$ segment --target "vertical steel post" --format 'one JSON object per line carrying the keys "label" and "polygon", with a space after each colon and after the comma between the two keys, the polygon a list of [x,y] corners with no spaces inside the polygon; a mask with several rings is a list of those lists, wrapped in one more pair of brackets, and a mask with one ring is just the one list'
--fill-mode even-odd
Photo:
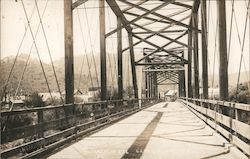
{"label": "vertical steel post", "polygon": [[182,70],[178,72],[179,78],[178,77],[179,82],[178,80],[179,85],[178,83],[179,93],[179,97],[185,97],[185,72],[186,71]]}
{"label": "vertical steel post", "polygon": [[[119,99],[123,99],[123,65],[122,61],[123,57],[122,52],[122,29],[119,29],[117,33],[117,44],[118,60],[118,97]],[[118,29],[121,25],[121,18],[119,17],[117,17],[117,27]]]}
{"label": "vertical steel post", "polygon": [[[188,48],[188,98],[192,98],[193,96],[192,81],[192,48]],[[192,46],[192,30],[188,30],[188,45],[191,46]]]}
{"label": "vertical steel post", "polygon": [[105,0],[99,0],[99,12],[100,30],[100,57],[101,65],[100,63],[101,69],[100,67],[101,73],[101,100],[106,100],[107,96],[107,85],[106,68],[106,46],[105,29]]}
{"label": "vertical steel post", "polygon": [[150,97],[153,98],[154,96],[153,91],[154,93],[153,84],[153,75],[152,74],[154,73],[150,72]]}
{"label": "vertical steel post", "polygon": [[[193,31],[194,41],[194,79],[195,77],[194,82],[194,96],[195,98],[199,98],[199,65],[198,48],[199,47],[198,40],[198,31],[196,30]],[[193,23],[193,27],[198,29],[198,15],[197,13],[193,13],[193,19],[192,17]]]}
{"label": "vertical steel post", "polygon": [[149,90],[148,85],[148,75],[146,71],[145,74],[145,94],[146,98],[150,97],[148,95],[148,88]]}
{"label": "vertical steel post", "polygon": [[[182,83],[182,97],[186,97],[186,86],[185,82],[186,84],[185,77],[185,66],[183,63],[182,68],[183,66],[184,70],[181,70],[180,73],[182,77],[181,81]],[[183,51],[182,57],[184,58],[184,53]]]}
{"label": "vertical steel post", "polygon": [[207,13],[206,0],[202,0],[201,4],[201,12],[202,28],[202,77],[203,93],[203,97],[204,99],[208,99],[208,71],[207,54]]}
{"label": "vertical steel post", "polygon": [[[183,97],[186,97],[186,83],[185,70],[182,71],[183,77]],[[183,67],[184,67],[184,66],[183,65]]]}
{"label": "vertical steel post", "polygon": [[153,76],[154,88],[154,97],[157,98],[158,96],[158,92],[157,79],[157,73],[155,72],[153,72]]}
{"label": "vertical steel post", "polygon": [[[149,90],[149,86],[148,77],[148,73],[147,72],[143,72],[145,73],[145,94],[146,98],[149,98],[149,92],[148,94]],[[143,56],[146,56],[145,49],[143,49]],[[145,58],[145,63],[149,62],[148,61],[148,58]],[[146,69],[146,66],[143,68]]]}
{"label": "vertical steel post", "polygon": [[227,51],[227,44],[226,25],[226,11],[225,0],[217,0],[218,9],[218,13],[219,31],[218,29],[219,35],[219,62],[220,60],[219,67],[219,78],[220,96],[220,100],[228,100],[228,70]]}
{"label": "vertical steel post", "polygon": [[72,1],[66,0],[64,0],[64,31],[65,37],[64,35],[65,51],[65,94],[65,103],[67,104],[74,103],[74,76],[73,57],[73,24],[72,5]]}
{"label": "vertical steel post", "polygon": [[128,33],[129,45],[130,49],[130,53],[131,67],[133,82],[134,92],[134,96],[137,100],[138,98],[138,94],[137,79],[136,72],[135,63],[134,52],[133,41],[133,37],[131,33]]}
{"label": "vertical steel post", "polygon": [[179,71],[178,74],[178,93],[179,97],[182,97],[182,78],[181,71]]}
{"label": "vertical steel post", "polygon": [[152,85],[151,72],[148,72],[148,94],[149,98],[152,98]]}

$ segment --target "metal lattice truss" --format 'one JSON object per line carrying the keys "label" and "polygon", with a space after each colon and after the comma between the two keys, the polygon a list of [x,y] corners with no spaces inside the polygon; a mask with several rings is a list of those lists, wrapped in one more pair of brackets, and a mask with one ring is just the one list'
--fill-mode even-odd
{"label": "metal lattice truss", "polygon": [[[178,72],[183,69],[184,65],[188,63],[188,59],[185,59],[184,52],[185,49],[193,49],[192,45],[188,44],[187,40],[183,41],[190,31],[199,33],[201,32],[196,25],[193,24],[194,14],[198,12],[201,0],[190,0],[186,1],[180,0],[105,0],[114,13],[122,24],[116,26],[118,27],[105,34],[105,38],[107,38],[113,34],[118,32],[122,29],[126,29],[129,35],[129,47],[123,49],[122,52],[129,50],[133,50],[132,48],[143,43],[149,45],[151,48],[145,48],[142,58],[133,62],[134,65],[145,66],[145,70],[147,73],[156,72],[158,79],[157,77],[158,84],[167,79],[177,83],[179,77]],[[73,9],[88,1],[89,0],[77,0],[72,5]]]}
{"label": "metal lattice truss", "polygon": [[193,47],[180,40],[188,35],[188,30],[201,32],[191,25],[192,13],[197,12],[200,4],[200,0],[188,1],[166,0],[153,1],[147,0],[135,0],[131,1],[127,0],[106,0],[106,1],[116,16],[121,18],[122,25],[107,33],[106,38],[115,33],[120,29],[125,28],[129,34],[135,40],[132,45],[122,50],[123,52],[142,43],[146,43],[151,48],[145,48],[143,53],[144,55],[140,60],[135,61],[135,65],[145,66],[145,70],[147,73],[156,72],[157,76],[157,83],[159,84],[168,79],[169,80],[178,83],[178,71],[183,70],[184,64],[188,63],[187,59],[184,58],[184,49],[193,49]]}

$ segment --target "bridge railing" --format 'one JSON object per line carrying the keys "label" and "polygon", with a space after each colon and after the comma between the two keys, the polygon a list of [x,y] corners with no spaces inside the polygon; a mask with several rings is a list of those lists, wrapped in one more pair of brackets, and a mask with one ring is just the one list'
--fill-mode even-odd
{"label": "bridge railing", "polygon": [[[232,143],[234,144],[240,149],[247,155],[250,156],[250,105],[248,104],[237,103],[231,102],[212,100],[197,99],[189,98],[181,98],[181,101],[192,108],[194,113],[202,119],[213,128],[220,133],[225,137]],[[224,112],[228,112],[227,114]],[[222,111],[225,110],[227,111]]]}
{"label": "bridge railing", "polygon": [[[140,100],[142,108],[149,106],[157,100],[152,98],[153,99],[144,99],[116,100],[85,103],[70,104],[64,105],[40,107],[9,111],[1,112],[1,126],[2,124],[1,133],[1,158],[7,158],[13,156],[21,156],[25,158],[36,157],[36,155],[50,151],[74,139],[92,132],[120,119],[140,110],[138,104]],[[72,110],[74,108],[70,113],[66,111]]]}

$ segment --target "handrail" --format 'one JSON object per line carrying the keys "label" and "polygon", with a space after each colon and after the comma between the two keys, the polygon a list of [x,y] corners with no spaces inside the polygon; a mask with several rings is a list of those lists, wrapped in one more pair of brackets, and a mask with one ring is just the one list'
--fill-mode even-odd
{"label": "handrail", "polygon": [[[142,104],[142,109],[146,108],[155,102],[157,102],[155,98],[150,99],[132,99],[118,100],[100,101],[88,103],[78,103],[74,104],[76,111],[75,113],[66,115],[64,111],[73,106],[72,104],[53,106],[41,107],[35,108],[31,108],[19,110],[7,111],[1,112],[2,122],[8,118],[15,117],[23,114],[27,115],[32,116],[33,124],[29,125],[17,125],[17,127],[11,128],[6,128],[5,130],[1,130],[1,143],[2,145],[6,143],[14,142],[19,139],[28,138],[32,139],[21,144],[11,148],[3,150],[1,153],[2,158],[7,158],[22,153],[29,156],[29,153],[25,154],[23,150],[32,152],[32,154],[40,153],[41,149],[47,150],[50,145],[54,145],[55,143],[62,144],[60,140],[66,137],[72,138],[72,139],[81,134],[85,134],[108,124],[113,121],[118,120],[132,113],[134,113],[140,110],[139,108],[138,101],[140,100]],[[110,107],[95,107],[103,104],[112,106]],[[50,118],[46,120],[46,116]],[[48,131],[52,131],[49,135]],[[57,116],[54,114],[58,112]],[[153,103],[150,101],[154,101]]]}
{"label": "handrail", "polygon": [[[1,116],[6,116],[14,114],[25,113],[35,112],[39,111],[43,111],[53,109],[58,109],[70,107],[73,105],[71,104],[65,104],[63,105],[51,106],[51,105],[49,106],[39,107],[23,109],[8,111],[4,111],[0,112]],[[114,102],[131,101],[132,101],[136,99],[133,99],[129,100],[112,100],[102,101],[82,103],[74,103],[74,105],[94,105],[110,103]]]}
{"label": "handrail", "polygon": [[[250,157],[250,144],[249,146],[250,138],[250,124],[248,120],[248,122],[244,122],[239,120],[239,110],[242,112],[248,113],[250,116],[250,105],[246,104],[237,103],[231,102],[217,101],[200,99],[186,98],[180,98],[180,101],[184,103],[196,111],[194,113],[202,119],[209,125],[213,128],[215,129],[239,148],[246,154]],[[219,111],[221,106],[223,106],[229,109],[233,115],[229,116]]]}
{"label": "handrail", "polygon": [[250,111],[250,104],[246,104],[233,102],[223,101],[218,100],[202,99],[191,98],[187,98],[181,97],[183,98],[179,98],[185,100],[190,100],[200,102],[212,104],[216,104],[225,106],[226,107],[232,107],[238,109],[244,110],[246,111]]}

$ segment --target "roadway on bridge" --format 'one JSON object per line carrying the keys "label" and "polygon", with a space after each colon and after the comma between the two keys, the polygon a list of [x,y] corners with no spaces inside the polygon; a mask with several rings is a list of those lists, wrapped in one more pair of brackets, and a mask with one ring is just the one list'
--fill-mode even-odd
{"label": "roadway on bridge", "polygon": [[80,159],[150,159],[158,159],[206,159],[210,158],[217,159],[240,159],[247,158],[238,149],[229,143],[222,137],[191,112],[187,107],[180,103],[176,102],[167,103],[164,102],[156,104],[110,126],[94,134],[68,146],[52,155],[47,158],[52,159],[65,159],[69,158]]}

